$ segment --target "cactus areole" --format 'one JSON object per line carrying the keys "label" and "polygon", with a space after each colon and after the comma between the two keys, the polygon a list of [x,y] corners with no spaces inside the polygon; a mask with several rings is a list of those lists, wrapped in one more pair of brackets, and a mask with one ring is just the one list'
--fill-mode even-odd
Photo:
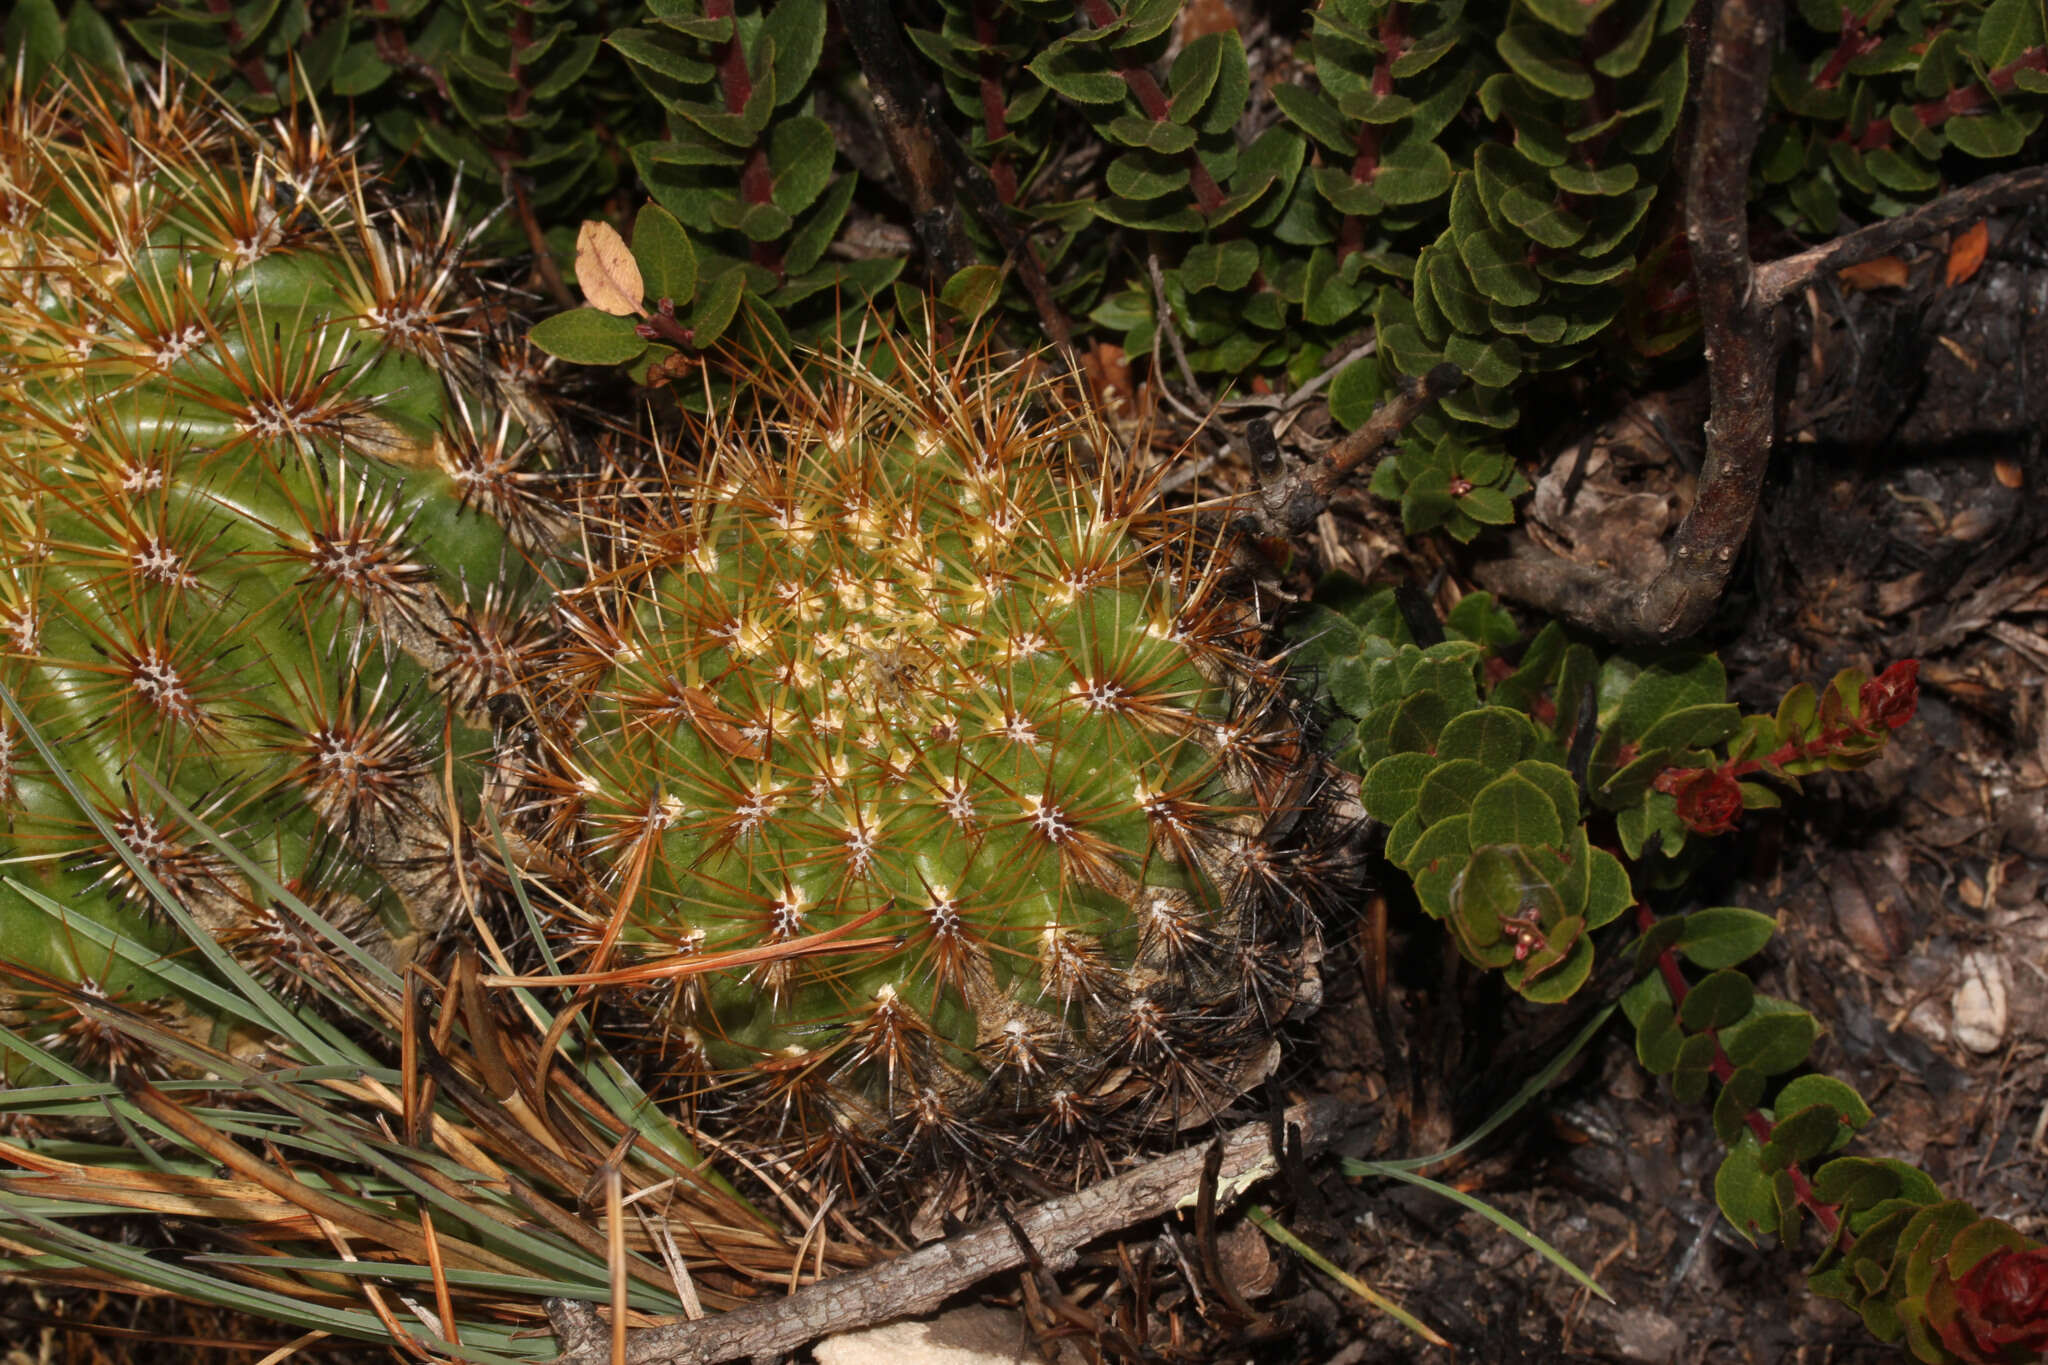
{"label": "cactus areole", "polygon": [[142,958],[106,943],[106,932],[167,946],[147,883],[101,829],[104,822],[140,866],[253,965],[289,972],[309,943],[175,809],[193,810],[277,879],[393,956],[457,906],[460,810],[479,783],[443,764],[451,748],[488,747],[481,705],[512,678],[512,604],[532,579],[523,550],[540,536],[526,487],[527,401],[470,323],[459,240],[370,207],[355,163],[316,127],[261,138],[198,91],[135,91],[107,82],[7,103],[0,138],[0,676],[100,820],[77,805],[11,716],[0,716],[0,797],[8,872],[25,890],[0,887],[0,961],[43,976],[0,978],[0,1010],[48,1014],[46,1042],[89,1064],[114,1038],[60,1004],[67,984],[144,1009],[184,1009]]}
{"label": "cactus areole", "polygon": [[604,516],[621,532],[617,568],[568,600],[562,675],[581,690],[546,780],[559,821],[574,826],[595,892],[568,925],[565,955],[625,983],[688,1091],[730,1099],[815,1153],[884,1133],[961,1141],[989,1131],[1092,1126],[1099,1116],[1194,1122],[1230,1099],[1270,1050],[1273,1022],[1314,989],[1303,951],[1316,860],[1311,754],[1245,606],[1225,593],[1213,545],[1190,519],[1161,510],[1100,429],[1015,372],[885,348],[877,360],[827,359],[821,376],[756,382],[753,408],[718,417],[702,435],[703,467],[619,493]]}

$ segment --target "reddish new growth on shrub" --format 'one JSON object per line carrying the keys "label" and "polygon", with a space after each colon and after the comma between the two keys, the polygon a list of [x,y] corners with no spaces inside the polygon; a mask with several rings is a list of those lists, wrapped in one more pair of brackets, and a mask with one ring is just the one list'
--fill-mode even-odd
{"label": "reddish new growth on shrub", "polygon": [[1944,1347],[1963,1362],[2018,1362],[2048,1359],[2048,1247],[2035,1246],[2025,1249],[2002,1248],[1980,1261],[1952,1288],[1938,1282],[1929,1291],[1929,1318]]}
{"label": "reddish new growth on shrub", "polygon": [[1756,773],[1783,777],[1862,760],[1873,754],[1885,735],[1906,725],[1917,712],[1919,662],[1910,659],[1894,662],[1880,674],[1861,683],[1856,692],[1855,710],[1849,710],[1843,687],[1831,687],[1823,694],[1815,715],[1817,725],[1810,737],[1790,739],[1762,758],[1732,758],[1723,764],[1701,768],[1668,767],[1653,780],[1654,790],[1676,797],[1676,813],[1691,832],[1710,837],[1733,831],[1746,804],[1740,780]]}
{"label": "reddish new growth on shrub", "polygon": [[1671,768],[1659,774],[1653,783],[1654,790],[1676,796],[1678,816],[1693,833],[1709,836],[1724,834],[1734,829],[1743,808],[1743,798],[1735,770],[1738,765],[1732,763],[1722,767],[1689,769]]}
{"label": "reddish new growth on shrub", "polygon": [[1857,727],[1859,733],[1867,732],[1869,722],[1881,723],[1891,730],[1899,729],[1912,719],[1917,709],[1917,676],[1920,662],[1910,659],[1895,662],[1877,677],[1863,684],[1859,694],[1865,725]]}

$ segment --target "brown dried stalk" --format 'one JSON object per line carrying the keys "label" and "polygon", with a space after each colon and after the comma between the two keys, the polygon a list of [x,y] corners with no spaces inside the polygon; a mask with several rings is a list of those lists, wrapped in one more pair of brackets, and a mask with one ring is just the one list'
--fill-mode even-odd
{"label": "brown dried stalk", "polygon": [[[791,1350],[822,1336],[934,1310],[951,1296],[991,1276],[1027,1265],[1027,1252],[1008,1222],[999,1220],[875,1267],[815,1283],[783,1299],[688,1322],[630,1332],[625,1365],[692,1365]],[[1014,1217],[1015,1227],[1045,1265],[1056,1270],[1071,1264],[1083,1244],[1111,1232],[1167,1213],[1196,1197],[1212,1143],[1183,1149],[1076,1193],[1046,1202]],[[556,1365],[613,1365],[609,1332],[587,1305],[554,1299],[547,1306],[563,1351]],[[1273,1163],[1271,1124],[1261,1121],[1242,1126],[1222,1138],[1216,1180],[1228,1193],[1271,1172]],[[1299,1127],[1302,1151],[1312,1151],[1328,1143],[1339,1128],[1341,1104],[1328,1098],[1288,1109],[1285,1122]]]}

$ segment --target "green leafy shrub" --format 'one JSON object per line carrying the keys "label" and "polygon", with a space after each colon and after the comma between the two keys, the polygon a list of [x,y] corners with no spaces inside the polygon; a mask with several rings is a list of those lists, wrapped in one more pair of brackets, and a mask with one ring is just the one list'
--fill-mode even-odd
{"label": "green leafy shrub", "polygon": [[1792,8],[1803,37],[1833,38],[1808,56],[1811,41],[1786,49],[1773,72],[1772,93],[1776,108],[1757,156],[1757,172],[1769,210],[1786,224],[1828,236],[1841,229],[1843,213],[1890,215],[1930,197],[1970,161],[2001,161],[2020,154],[2040,127],[2048,84],[2048,37],[2041,7],[2026,0],[1979,0],[1937,5],[1916,0],[1842,4],[1803,0]]}
{"label": "green leafy shrub", "polygon": [[[2048,1332],[2048,1291],[2035,1290],[2039,1249],[2007,1225],[1942,1196],[1930,1178],[1903,1162],[1836,1155],[1872,1117],[1868,1105],[1841,1080],[1804,1071],[1821,1026],[1803,1007],[1759,993],[1740,966],[1765,948],[1776,927],[1770,917],[1736,906],[1657,916],[1641,899],[1654,888],[1682,885],[1710,839],[1735,829],[1744,811],[1778,805],[1777,785],[1797,789],[1799,777],[1873,761],[1917,707],[1917,663],[1903,660],[1874,678],[1847,669],[1822,690],[1796,686],[1773,715],[1746,716],[1726,700],[1725,673],[1712,655],[1604,658],[1551,623],[1523,647],[1513,623],[1484,593],[1465,596],[1445,624],[1445,640],[1418,647],[1388,591],[1349,590],[1302,614],[1291,630],[1337,718],[1329,734],[1340,763],[1358,773],[1366,811],[1386,826],[1385,856],[1411,878],[1421,908],[1445,924],[1463,954],[1535,1003],[1560,1003],[1583,988],[1596,964],[1595,931],[1618,921],[1633,924],[1635,983],[1622,998],[1641,1062],[1686,1103],[1711,1102],[1715,1131],[1727,1148],[1713,1187],[1723,1215],[1749,1238],[1772,1233],[1790,1245],[1809,1213],[1827,1240],[1810,1278],[1814,1290],[1853,1305],[1879,1337],[1906,1340],[1925,1362],[2021,1360]],[[1972,1281],[1972,1268],[2002,1248],[2023,1259]],[[1596,819],[1614,842],[1602,848],[1588,828]]]}
{"label": "green leafy shrub", "polygon": [[[1178,0],[939,0],[854,23],[904,23],[907,89],[942,91],[928,109],[937,164],[913,172],[966,187],[942,205],[979,258],[945,295],[972,310],[994,297],[1029,332],[1053,306],[1090,337],[1213,387],[1310,378],[1370,325],[1379,354],[1350,364],[1330,390],[1338,421],[1356,426],[1393,381],[1449,361],[1468,381],[1417,422],[1374,481],[1414,533],[1440,529],[1462,540],[1505,522],[1526,482],[1502,448],[1529,384],[1598,353],[1661,355],[1692,335],[1672,152],[1690,86],[1691,0],[1326,0],[1262,52],[1259,78],[1237,30],[1190,32]],[[828,113],[865,95],[821,0],[656,0],[612,10],[581,0],[329,8],[287,0],[238,8],[177,4],[128,21],[130,35],[191,64],[252,113],[268,113],[298,85],[327,102],[352,101],[386,149],[463,171],[478,209],[512,197],[498,240],[547,241],[566,262],[573,223],[619,209],[613,190],[635,181],[680,224],[696,264],[650,295],[680,320],[674,335],[650,339],[650,364],[712,347],[736,315],[782,337],[833,338],[845,309],[866,307],[905,265],[905,248],[849,238],[858,179]],[[1844,214],[1893,214],[1933,193],[1952,175],[2021,155],[2039,127],[2048,83],[2048,39],[2032,0],[1864,0],[1845,6],[1810,0],[1795,7],[1779,56],[1753,190],[1758,207],[1805,231],[1835,233]],[[10,25],[45,60],[66,44],[53,0],[30,0]],[[550,336],[565,358],[611,365],[616,348]],[[74,47],[104,50],[107,26],[79,4]],[[1001,278],[1043,272],[1046,292]]]}

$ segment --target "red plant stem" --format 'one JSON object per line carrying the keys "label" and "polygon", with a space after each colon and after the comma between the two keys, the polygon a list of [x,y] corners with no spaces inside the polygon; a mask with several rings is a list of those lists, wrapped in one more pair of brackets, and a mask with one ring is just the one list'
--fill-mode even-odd
{"label": "red plant stem", "polygon": [[[1840,1221],[1839,1206],[1825,1203],[1819,1199],[1803,1170],[1795,1163],[1786,1167],[1796,1198],[1815,1218],[1832,1243],[1838,1240],[1842,1249],[1846,1249],[1852,1240]],[[1680,1009],[1690,990],[1674,947],[1666,947],[1658,956],[1659,971],[1671,996],[1674,1010]],[[1723,1048],[1716,1028],[1705,1031],[1715,1048],[1709,1071],[1725,1087],[1735,1074],[1735,1068]],[[1770,1142],[1772,1124],[1755,1108],[1746,1113],[1744,1121],[1761,1146]],[[1646,932],[1656,923],[1656,916],[1645,904],[1636,906],[1638,927]]]}
{"label": "red plant stem", "polygon": [[[1142,66],[1116,58],[1119,74],[1147,117],[1158,123],[1169,122],[1169,101],[1155,78]],[[1195,150],[1191,149],[1183,155],[1190,171],[1191,185],[1199,207],[1204,214],[1212,213],[1224,203],[1226,197]],[[1086,21],[1098,28],[1109,28],[1121,18],[1107,0],[1076,0],[1077,8]]]}
{"label": "red plant stem", "polygon": [[[1599,71],[1598,60],[1621,42],[1626,34],[1617,22],[1617,11],[1610,10],[1594,22],[1580,46],[1581,61],[1585,70],[1592,73],[1593,91],[1583,102],[1584,127],[1598,127],[1614,112],[1614,80]],[[1589,169],[1597,169],[1604,164],[1606,146],[1613,140],[1615,129],[1610,127],[1578,144],[1576,154],[1581,165]],[[1562,253],[1532,240],[1525,252],[1524,261],[1531,269],[1537,268]],[[1581,206],[1581,196],[1559,188],[1553,195],[1553,207],[1565,213],[1577,214]]]}
{"label": "red plant stem", "polygon": [[[1003,67],[992,48],[999,34],[990,0],[976,0],[973,11],[975,39],[982,49],[977,62],[979,92],[983,111],[985,135],[992,145],[1008,135],[1003,83]],[[988,171],[1003,204],[1014,204],[1018,187],[1015,171],[1009,163],[1007,151],[997,151]]]}
{"label": "red plant stem", "polygon": [[535,268],[549,294],[561,305],[568,306],[575,300],[554,259],[532,205],[529,188],[515,167],[526,151],[526,138],[519,124],[530,108],[532,90],[521,56],[533,43],[532,0],[522,0],[520,10],[508,33],[508,73],[515,86],[507,106],[508,125],[505,142],[490,149],[504,184],[510,189],[516,213],[535,258]]}
{"label": "red plant stem", "polygon": [[[223,31],[237,70],[249,84],[253,92],[261,96],[273,96],[276,90],[259,53],[254,51],[242,51],[249,38],[237,19],[229,17]],[[208,11],[216,16],[231,15],[233,7],[232,0],[208,0]]]}
{"label": "red plant stem", "polygon": [[419,58],[411,49],[400,24],[392,18],[389,0],[373,0],[372,11],[379,16],[375,23],[373,44],[379,58],[395,69],[425,78],[432,84],[443,104],[452,104],[452,95],[445,77],[437,68]]}
{"label": "red plant stem", "polygon": [[[1393,93],[1392,65],[1406,51],[1407,39],[1403,9],[1397,4],[1388,7],[1382,18],[1378,36],[1383,49],[1374,69],[1370,87],[1375,97],[1383,98]],[[1351,172],[1354,183],[1370,185],[1377,178],[1381,148],[1379,125],[1362,121],[1355,140],[1355,153]],[[1352,214],[1345,217],[1340,229],[1337,253],[1340,262],[1364,247],[1367,221],[1363,215]]]}
{"label": "red plant stem", "polygon": [[[531,103],[531,88],[526,79],[522,58],[523,52],[533,43],[532,12],[529,4],[522,4],[508,37],[510,60],[508,73],[516,85],[507,107],[507,119],[515,125],[526,113]],[[517,136],[515,130],[515,141],[524,141]]]}
{"label": "red plant stem", "polygon": [[[735,21],[734,33],[725,43],[719,57],[719,73],[727,112],[737,113],[743,109],[752,92],[751,80]],[[734,18],[733,0],[706,0],[704,12],[708,19]]]}
{"label": "red plant stem", "polygon": [[1857,717],[1851,716],[1842,724],[1824,730],[1813,739],[1805,741],[1789,741],[1762,759],[1750,759],[1728,765],[1726,772],[1732,778],[1739,779],[1768,767],[1781,768],[1791,763],[1827,755],[1840,747],[1845,740],[1868,737],[1877,731]]}
{"label": "red plant stem", "polygon": [[636,333],[644,339],[664,341],[686,350],[695,346],[693,329],[683,325],[674,317],[672,300],[663,300],[656,310],[646,314],[643,320],[635,326]]}
{"label": "red plant stem", "polygon": [[1814,78],[1814,88],[1824,90],[1834,88],[1846,67],[1853,61],[1880,46],[1882,40],[1865,30],[1862,17],[1844,5],[1841,12],[1840,38],[1836,49],[1825,66]]}
{"label": "red plant stem", "polygon": [[[736,21],[733,36],[726,41],[718,59],[720,82],[727,114],[742,114],[755,92]],[[773,180],[765,145],[757,138],[741,173],[740,190],[742,201],[750,205],[773,203]],[[782,272],[782,256],[779,246],[773,242],[755,241],[749,255],[753,262],[773,271],[779,276]],[[706,0],[704,11],[706,18],[734,18],[734,0]]]}
{"label": "red plant stem", "polygon": [[[1600,71],[1599,60],[1617,47],[1627,37],[1626,28],[1620,21],[1621,10],[1609,10],[1593,23],[1581,45],[1580,56],[1583,68],[1592,75],[1593,91],[1582,104],[1584,126],[1590,128],[1604,124],[1616,110],[1615,79]],[[1578,144],[1577,155],[1581,164],[1591,170],[1606,165],[1606,149],[1615,136],[1616,128],[1611,126]],[[1569,209],[1576,206],[1578,196],[1562,195],[1559,202]]]}
{"label": "red plant stem", "polygon": [[[1970,83],[1949,91],[1946,95],[1910,106],[1922,127],[1933,128],[1956,116],[1972,113],[1993,103],[1995,96],[2011,92],[2020,70],[2048,71],[2048,47],[2037,47],[2026,51],[2005,66],[1988,73],[1982,83]],[[1846,127],[1837,136],[1837,141],[1846,142],[1859,151],[1869,151],[1888,146],[1892,140],[1894,130],[1888,118],[1876,118],[1856,134]]]}

